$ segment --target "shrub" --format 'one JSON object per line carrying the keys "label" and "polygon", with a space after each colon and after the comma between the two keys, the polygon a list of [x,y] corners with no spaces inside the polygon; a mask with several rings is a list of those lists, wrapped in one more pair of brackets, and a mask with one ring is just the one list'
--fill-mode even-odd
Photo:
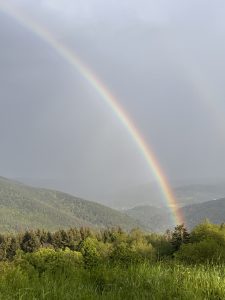
{"label": "shrub", "polygon": [[182,245],[180,249],[175,255],[175,257],[179,260],[190,263],[224,263],[225,261],[225,248],[215,240],[211,238],[207,238],[202,241],[195,243],[184,245]]}
{"label": "shrub", "polygon": [[147,242],[139,241],[134,241],[131,243],[121,242],[115,245],[110,256],[112,262],[119,264],[128,265],[142,262],[146,260],[151,260],[156,257],[155,256],[155,252],[151,244],[147,244]]}
{"label": "shrub", "polygon": [[22,254],[21,256],[21,252],[16,256],[15,262],[21,266],[28,268],[31,266],[39,272],[37,273],[42,273],[46,271],[55,272],[59,272],[68,270],[72,267],[75,268],[83,264],[82,258],[82,254],[78,252],[72,251],[68,249],[64,250],[57,251],[53,249],[46,248],[42,248],[36,252],[32,253]]}
{"label": "shrub", "polygon": [[98,251],[99,242],[94,238],[89,237],[82,241],[81,242],[78,248],[81,253],[82,253],[84,261],[85,266],[88,267],[92,267],[98,265],[99,262],[101,258],[100,255],[100,251]]}

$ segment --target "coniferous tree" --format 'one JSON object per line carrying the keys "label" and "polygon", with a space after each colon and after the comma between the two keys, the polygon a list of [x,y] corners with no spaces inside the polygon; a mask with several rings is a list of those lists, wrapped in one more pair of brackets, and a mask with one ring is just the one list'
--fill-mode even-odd
{"label": "coniferous tree", "polygon": [[34,232],[30,231],[26,231],[21,242],[21,249],[25,252],[33,252],[39,249],[41,245],[39,238]]}
{"label": "coniferous tree", "polygon": [[189,242],[190,240],[190,235],[184,225],[185,224],[180,224],[182,225],[177,225],[174,230],[172,234],[171,245],[172,243],[173,249],[174,251],[178,251],[181,245]]}
{"label": "coniferous tree", "polygon": [[52,244],[55,249],[61,249],[62,247],[62,240],[61,233],[60,231],[56,231],[52,236]]}
{"label": "coniferous tree", "polygon": [[21,248],[20,247],[18,240],[14,237],[12,237],[9,242],[8,246],[6,250],[6,258],[10,260],[12,260],[15,255],[16,255],[16,251]]}
{"label": "coniferous tree", "polygon": [[6,257],[7,243],[7,239],[4,235],[0,235],[0,260],[4,260]]}

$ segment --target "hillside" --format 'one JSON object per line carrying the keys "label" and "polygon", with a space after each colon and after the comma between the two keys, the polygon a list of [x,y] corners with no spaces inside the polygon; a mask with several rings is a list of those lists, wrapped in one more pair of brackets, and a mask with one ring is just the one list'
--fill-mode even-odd
{"label": "hillside", "polygon": [[[85,191],[81,192],[73,180],[39,179],[35,179],[19,178],[18,180],[32,186],[50,188],[54,190],[58,190],[77,196],[77,192],[80,195],[84,195],[82,198],[97,202],[115,209],[122,210],[127,210],[137,206],[165,207],[165,199],[158,184],[154,182],[135,186],[136,185],[120,190],[114,190],[114,192],[106,191],[103,189],[99,194],[95,192]],[[179,206],[184,206],[207,201],[214,199],[219,199],[225,197],[225,182],[221,181],[216,182],[212,180],[201,183],[194,183],[174,182],[172,185],[175,197]]]}
{"label": "hillside", "polygon": [[173,189],[177,200],[180,205],[184,206],[198,203],[202,203],[214,199],[219,199],[225,197],[225,183],[221,183],[199,184],[194,184],[179,186]]}
{"label": "hillside", "polygon": [[[225,222],[225,198],[217,200],[213,200],[201,203],[194,204],[186,206],[182,208],[183,214],[186,221],[186,225],[190,230],[199,223],[207,219],[211,222],[216,224],[220,224]],[[147,206],[140,206],[126,211],[127,215],[131,216],[139,222],[145,227],[150,230],[158,232],[163,232],[168,228],[172,229],[174,227],[171,221],[172,219],[171,213],[163,209]]]}
{"label": "hillside", "polygon": [[15,231],[30,228],[45,228],[51,230],[55,230],[59,228],[66,228],[74,226],[92,226],[96,227],[116,226],[120,226],[126,229],[137,227],[138,223],[131,218],[117,211],[97,203],[92,202],[77,198],[68,194],[52,190],[36,188],[24,185],[23,184],[0,177],[0,232]]}
{"label": "hillside", "polygon": [[[160,208],[152,206],[144,205],[146,206],[138,206],[131,209],[125,210],[124,213],[136,220],[140,223],[142,224],[142,226],[148,229],[153,231],[157,228],[159,221],[157,221],[157,216],[160,216],[165,215],[168,213],[168,209],[166,208]],[[161,219],[160,223],[162,221]]]}
{"label": "hillside", "polygon": [[225,198],[221,199],[208,201],[207,202],[191,205],[184,207],[183,210],[184,216],[187,222],[187,227],[192,228],[198,224],[206,219],[216,224],[220,224],[225,222]]}
{"label": "hillside", "polygon": [[[158,185],[153,183],[148,184],[131,187],[130,189],[126,189],[116,193],[109,198],[107,205],[108,205],[114,208],[121,209],[128,209],[132,208],[136,206],[142,206],[165,207],[165,199]],[[184,206],[202,202],[209,201],[213,199],[217,199],[225,197],[225,183],[221,182],[221,183],[190,184],[175,186],[173,187],[173,191],[176,199],[179,206]]]}

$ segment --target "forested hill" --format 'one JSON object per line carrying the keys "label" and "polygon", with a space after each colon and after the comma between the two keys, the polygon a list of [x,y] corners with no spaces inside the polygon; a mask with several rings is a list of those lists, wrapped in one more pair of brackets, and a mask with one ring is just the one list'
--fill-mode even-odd
{"label": "forested hill", "polygon": [[55,230],[59,228],[65,228],[77,226],[107,227],[120,226],[125,229],[130,229],[138,226],[138,223],[130,217],[108,207],[92,202],[77,198],[68,194],[56,191],[31,187],[23,184],[0,177],[0,232],[15,231],[26,229],[44,228],[50,230]]}
{"label": "forested hill", "polygon": [[[225,198],[213,200],[195,204],[190,205],[182,207],[182,211],[185,219],[187,228],[191,229],[200,223],[207,219],[211,222],[218,224],[225,223]],[[168,228],[173,229],[174,225],[171,221],[173,219],[170,212],[164,208],[159,208],[148,206],[140,206],[129,210],[125,211],[125,213],[140,222],[143,226],[149,230],[159,232],[165,232]]]}
{"label": "forested hill", "polygon": [[225,222],[225,198],[220,199],[208,201],[203,203],[195,204],[184,207],[183,210],[184,216],[187,221],[187,225],[190,229],[197,225],[199,223],[207,219],[211,222],[215,223],[216,224],[220,224]]}

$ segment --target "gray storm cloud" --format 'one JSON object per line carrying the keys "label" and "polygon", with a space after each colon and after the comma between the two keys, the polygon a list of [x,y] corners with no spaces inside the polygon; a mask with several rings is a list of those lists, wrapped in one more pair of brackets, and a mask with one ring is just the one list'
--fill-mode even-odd
{"label": "gray storm cloud", "polygon": [[[225,124],[223,120],[225,109],[224,71],[225,35],[224,6],[223,1],[164,1],[69,1],[21,1],[9,1],[14,6],[53,32],[58,39],[77,53],[115,95],[153,149],[165,173],[171,181],[176,179],[225,178],[224,152],[225,148]],[[154,179],[142,155],[125,128],[86,81],[45,42],[10,17],[0,12],[0,35],[1,39],[0,64],[0,129],[1,143],[0,154],[1,175],[5,176],[23,178],[69,181],[70,189],[92,200],[126,186],[147,182]]]}

